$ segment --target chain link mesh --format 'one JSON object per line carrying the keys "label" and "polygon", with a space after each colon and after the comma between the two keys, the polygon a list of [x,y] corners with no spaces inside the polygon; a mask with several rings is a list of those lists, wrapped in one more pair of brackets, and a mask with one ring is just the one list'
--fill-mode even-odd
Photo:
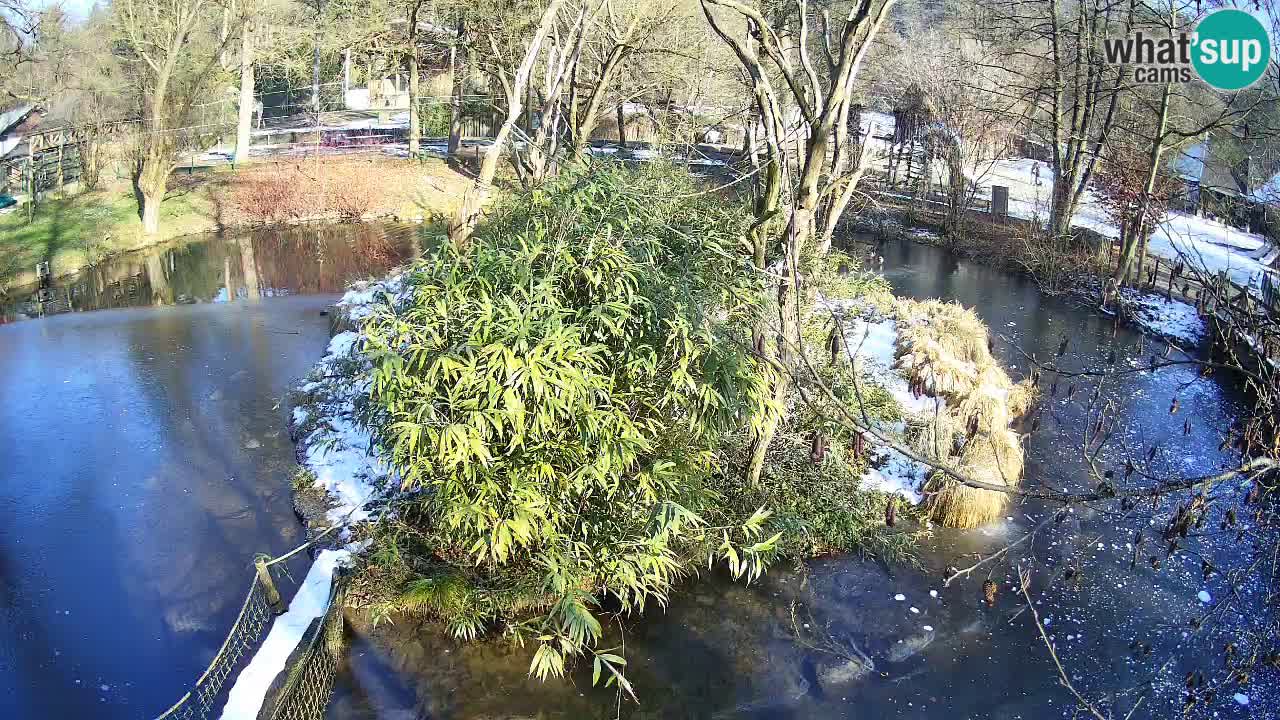
{"label": "chain link mesh", "polygon": [[[343,651],[343,626],[342,596],[346,575],[340,571],[335,576],[327,610],[305,640],[306,647],[290,670],[275,700],[270,720],[322,720],[333,688],[337,665]],[[226,682],[243,658],[260,643],[274,615],[261,579],[255,574],[239,616],[218,654],[192,689],[155,720],[209,720],[220,715],[223,702],[222,691]]]}
{"label": "chain link mesh", "polygon": [[213,717],[220,708],[219,700],[223,686],[242,658],[261,641],[266,629],[274,615],[261,581],[255,573],[240,613],[223,645],[206,670],[196,682],[195,687],[156,720],[202,720]]}

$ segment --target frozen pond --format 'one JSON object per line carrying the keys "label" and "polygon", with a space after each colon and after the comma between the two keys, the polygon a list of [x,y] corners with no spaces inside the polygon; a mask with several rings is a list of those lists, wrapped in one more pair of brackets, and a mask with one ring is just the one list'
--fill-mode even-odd
{"label": "frozen pond", "polygon": [[[22,299],[0,310],[10,320],[45,312],[48,317],[0,325],[0,573],[0,719],[73,718],[144,720],[158,715],[189,688],[221,645],[245,597],[255,553],[279,554],[303,541],[291,500],[290,478],[296,466],[281,398],[322,352],[328,340],[328,319],[320,314],[350,280],[378,275],[410,253],[418,229],[344,226],[263,231],[227,238],[199,239],[119,259],[53,285],[44,304]],[[290,566],[295,580],[306,573],[306,560]]]}
{"label": "frozen pond", "polygon": [[[280,397],[322,354],[328,322],[319,312],[349,280],[377,275],[413,254],[420,228],[350,225],[271,231],[192,242],[123,258],[52,286],[35,307],[28,298],[6,304],[5,318],[66,313],[0,327],[0,418],[6,431],[0,441],[0,548],[5,576],[0,591],[0,717],[148,718],[169,705],[202,672],[239,608],[254,552],[278,553],[301,540],[287,482],[295,464]],[[459,645],[435,628],[404,622],[375,628],[356,617],[329,717],[335,720],[434,718],[752,718],[1070,718],[1073,706],[1015,589],[1012,565],[998,562],[944,588],[945,568],[964,567],[1051,517],[1051,510],[1030,502],[1011,506],[1007,521],[975,531],[937,531],[922,546],[919,569],[852,557],[827,558],[798,569],[779,566],[750,588],[706,576],[679,594],[669,608],[629,622],[623,637],[640,706],[590,685],[589,666],[566,681],[537,682],[526,677],[528,654],[498,643]],[[1158,533],[1173,502],[1164,501],[1135,565],[1132,532],[1154,515],[1151,507],[1071,513],[1010,553],[1011,560],[1035,566],[1033,598],[1068,672],[1091,698],[1106,690],[1149,696],[1134,718],[1178,717],[1186,672],[1222,667],[1223,638],[1255,625],[1224,610],[1198,630],[1189,624],[1234,590],[1251,599],[1263,590],[1263,576],[1202,579],[1201,557],[1180,552],[1156,573],[1147,556],[1164,555]],[[886,276],[901,295],[955,299],[974,307],[1000,338],[994,348],[1016,379],[1029,371],[1023,352],[1051,360],[1064,334],[1071,340],[1064,367],[1100,366],[1114,346],[1120,370],[1164,348],[1071,301],[1042,296],[1034,284],[919,244],[884,245]],[[1172,367],[1158,373],[1117,373],[1098,394],[1118,407],[1116,442],[1097,460],[1109,470],[1156,444],[1155,467],[1160,472],[1207,474],[1235,460],[1217,447],[1241,400],[1230,386]],[[1079,446],[1094,383],[1083,381],[1070,399],[1065,383],[1042,403],[1038,429],[1027,436],[1028,484],[1078,487],[1087,477]],[[1246,686],[1223,686],[1201,716],[1277,718],[1275,670],[1259,670]],[[1251,551],[1233,532],[1215,533],[1224,498],[1197,549],[1218,566]],[[994,608],[984,604],[980,586],[988,575],[1002,586]],[[1181,411],[1167,413],[1175,394]]]}

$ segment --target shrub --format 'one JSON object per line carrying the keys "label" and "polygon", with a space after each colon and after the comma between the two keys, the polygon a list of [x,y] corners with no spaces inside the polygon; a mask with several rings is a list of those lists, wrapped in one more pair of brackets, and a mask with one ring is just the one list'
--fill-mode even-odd
{"label": "shrub", "polygon": [[434,100],[420,103],[419,116],[420,133],[423,138],[434,138],[445,137],[449,135],[451,120],[451,106],[447,103],[438,102]]}
{"label": "shrub", "polygon": [[343,163],[331,164],[323,166],[323,172],[327,175],[325,184],[327,210],[346,220],[357,220],[374,210],[376,204],[382,193],[380,186],[383,180],[376,165],[367,161],[354,161]]}
{"label": "shrub", "polygon": [[[517,196],[481,225],[464,255],[445,247],[411,267],[408,298],[379,308],[366,323],[366,353],[373,362],[371,426],[407,487],[423,490],[403,536],[380,552],[381,565],[401,568],[400,542],[435,560],[433,570],[400,574],[410,585],[398,604],[447,620],[458,636],[471,637],[497,621],[518,639],[537,638],[530,672],[541,677],[563,673],[567,659],[593,648],[603,632],[596,615],[605,602],[628,613],[665,599],[693,562],[719,558],[739,577],[761,573],[779,538],[764,538],[764,509],[711,526],[703,517],[718,501],[707,480],[724,469],[716,451],[727,435],[761,419],[768,389],[748,346],[764,295],[763,281],[736,252],[748,220],[738,211],[696,191],[687,176],[659,167],[637,171],[591,168]],[[602,651],[595,662],[616,672],[619,658]]]}
{"label": "shrub", "polygon": [[346,220],[355,220],[377,210],[379,205],[395,197],[399,189],[385,187],[386,165],[365,159],[345,160],[323,159],[308,159],[295,162],[282,162],[250,167],[240,171],[241,176],[234,185],[232,200],[235,208],[251,223],[275,224],[334,215]]}
{"label": "shrub", "polygon": [[276,165],[269,168],[254,169],[245,173],[247,177],[234,186],[233,201],[240,212],[255,222],[271,224],[281,223],[304,216],[304,200],[296,174],[282,166]]}

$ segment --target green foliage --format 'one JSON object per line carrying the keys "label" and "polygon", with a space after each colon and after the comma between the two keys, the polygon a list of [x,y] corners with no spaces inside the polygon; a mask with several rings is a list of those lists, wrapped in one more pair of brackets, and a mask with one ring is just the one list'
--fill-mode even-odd
{"label": "green foliage", "polygon": [[432,99],[420,102],[418,116],[421,136],[425,138],[434,138],[447,137],[450,131],[451,115],[451,109],[449,104]]}
{"label": "green foliage", "polygon": [[[886,494],[862,489],[860,476],[867,468],[866,457],[855,454],[856,439],[849,415],[858,422],[893,423],[904,419],[901,406],[873,375],[865,371],[856,372],[848,360],[831,363],[829,343],[836,317],[827,311],[813,307],[801,329],[805,358],[793,375],[792,407],[766,457],[762,480],[757,487],[744,486],[733,477],[719,476],[714,484],[724,499],[724,510],[730,516],[766,506],[774,512],[769,529],[781,531],[778,554],[794,560],[836,552],[866,552],[890,561],[908,558],[913,536],[885,527]],[[811,288],[824,297],[856,302],[867,314],[877,314],[894,302],[883,276],[862,271],[856,259],[834,250],[824,258],[810,254],[801,259]],[[746,443],[741,440],[726,447],[727,465],[745,465],[748,454]],[[819,463],[811,458],[811,442],[820,435],[828,451]],[[844,340],[855,347],[860,338],[845,336]],[[912,512],[903,506],[902,516]]]}
{"label": "green foliage", "polygon": [[[819,555],[842,552],[866,553],[893,562],[910,559],[913,534],[885,527],[886,494],[861,489],[859,476],[866,466],[864,460],[853,457],[848,447],[833,443],[830,452],[820,464],[812,461],[806,436],[786,428],[769,450],[761,483],[755,487],[746,486],[733,477],[719,476],[712,484],[725,498],[724,512],[730,516],[746,512],[753,507],[768,506],[773,512],[769,530],[782,532],[776,548],[778,557],[799,561]],[[904,503],[899,503],[899,515],[904,518],[915,511]],[[728,451],[738,457],[746,458],[746,444]]]}
{"label": "green foliage", "polygon": [[[713,526],[702,517],[717,501],[705,482],[721,469],[717,451],[726,435],[761,421],[768,388],[747,347],[765,293],[761,279],[735,251],[747,221],[738,211],[696,191],[688,177],[661,167],[637,171],[589,168],[513,198],[479,228],[464,256],[445,246],[411,268],[409,300],[377,310],[365,327],[365,352],[373,364],[371,395],[375,438],[389,453],[406,487],[424,490],[414,517],[422,549],[452,567],[445,573],[416,580],[403,601],[447,619],[461,637],[475,636],[484,624],[501,620],[515,638],[538,643],[530,672],[540,677],[563,674],[567,660],[592,648],[602,635],[597,611],[606,598],[626,612],[665,602],[674,583],[691,571],[694,558],[725,562],[736,576],[755,577],[762,571],[780,539],[764,532],[770,513],[753,508]],[[491,590],[514,586],[546,600],[546,609],[530,620]],[[594,657],[613,677],[619,664],[606,653]]]}
{"label": "green foliage", "polygon": [[292,475],[291,486],[295,492],[299,492],[316,484],[317,480],[315,473],[311,470],[301,465],[299,465]]}
{"label": "green foliage", "polygon": [[831,249],[824,257],[810,253],[803,254],[801,263],[803,270],[808,276],[810,284],[825,296],[833,298],[848,299],[856,298],[874,304],[882,299],[891,300],[891,288],[883,276],[878,273],[863,270],[858,259],[841,250]]}

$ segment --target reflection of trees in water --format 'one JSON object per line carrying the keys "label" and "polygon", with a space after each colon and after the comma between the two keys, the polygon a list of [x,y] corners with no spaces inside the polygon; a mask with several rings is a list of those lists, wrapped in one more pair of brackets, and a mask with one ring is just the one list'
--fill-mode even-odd
{"label": "reflection of trees in water", "polygon": [[295,293],[330,293],[342,291],[351,280],[381,274],[410,256],[412,247],[417,246],[417,234],[414,228],[390,228],[380,225],[351,224],[317,227],[301,227],[264,230],[253,233],[253,244],[263,288],[283,289]]}
{"label": "reflection of trees in water", "polygon": [[251,238],[240,238],[237,242],[240,252],[242,275],[244,279],[245,293],[247,300],[257,300],[261,295],[253,243]]}
{"label": "reflection of trees in water", "polygon": [[[353,280],[378,276],[398,264],[421,255],[420,229],[415,226],[385,226],[372,223],[259,229],[233,237],[215,238],[123,256],[91,267],[55,288],[53,301],[44,303],[44,314],[125,307],[233,300],[283,294],[337,293]],[[4,314],[35,313],[37,309],[19,306],[4,309]]]}

